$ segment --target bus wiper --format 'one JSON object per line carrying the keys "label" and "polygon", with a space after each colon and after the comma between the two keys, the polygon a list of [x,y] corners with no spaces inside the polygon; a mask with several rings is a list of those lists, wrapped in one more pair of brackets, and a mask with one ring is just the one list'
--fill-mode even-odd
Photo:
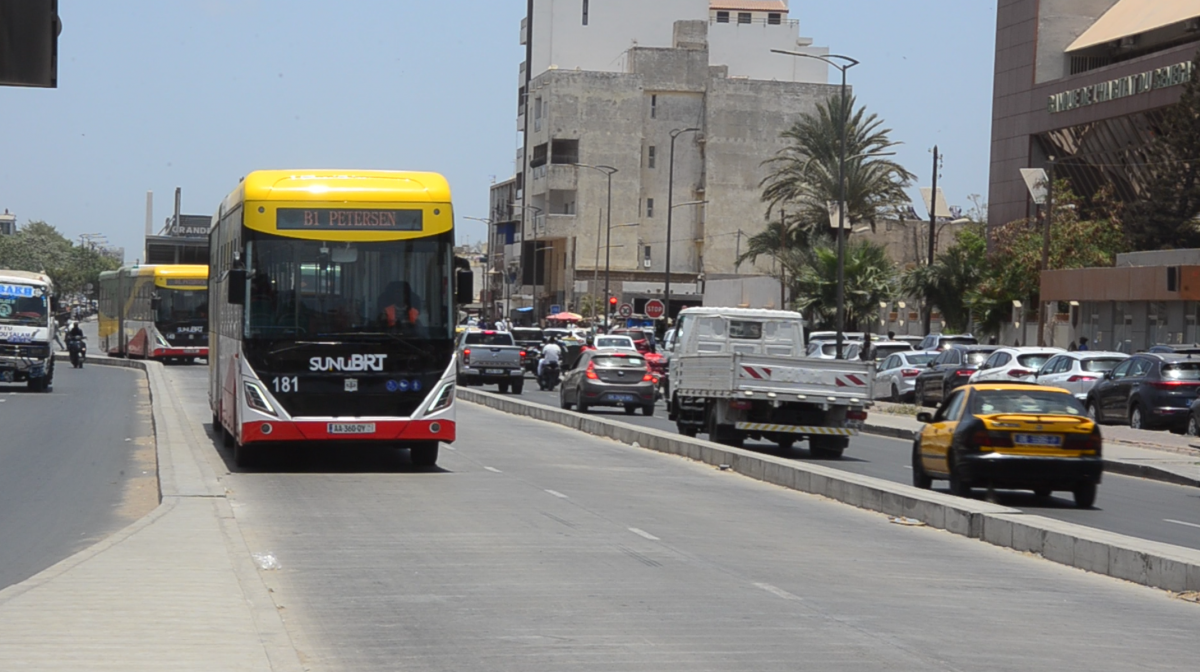
{"label": "bus wiper", "polygon": [[414,344],[411,337],[406,337],[401,335],[388,332],[374,332],[356,331],[346,334],[338,334],[334,333],[318,334],[318,337],[343,337],[345,336],[385,338],[404,345],[413,351],[428,357],[433,356],[429,351]]}

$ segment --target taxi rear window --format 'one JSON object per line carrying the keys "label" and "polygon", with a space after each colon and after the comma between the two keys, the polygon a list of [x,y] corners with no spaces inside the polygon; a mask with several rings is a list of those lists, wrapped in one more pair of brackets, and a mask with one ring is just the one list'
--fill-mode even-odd
{"label": "taxi rear window", "polygon": [[1011,390],[979,390],[972,397],[972,414],[985,415],[1011,413],[1016,414],[1056,414],[1078,416],[1086,416],[1086,410],[1072,394],[1033,389],[1013,389]]}

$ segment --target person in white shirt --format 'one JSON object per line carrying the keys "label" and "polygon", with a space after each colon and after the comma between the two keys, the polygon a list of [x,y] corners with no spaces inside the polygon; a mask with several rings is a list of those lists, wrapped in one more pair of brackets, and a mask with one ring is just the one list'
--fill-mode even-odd
{"label": "person in white shirt", "polygon": [[537,375],[540,381],[545,364],[549,362],[560,363],[562,354],[562,349],[555,339],[551,339],[542,349],[538,365]]}

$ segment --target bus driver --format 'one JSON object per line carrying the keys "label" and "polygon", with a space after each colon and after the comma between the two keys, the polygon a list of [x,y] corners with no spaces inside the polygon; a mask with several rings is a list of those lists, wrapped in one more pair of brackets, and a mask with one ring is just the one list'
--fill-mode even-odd
{"label": "bus driver", "polygon": [[392,281],[385,288],[378,300],[378,313],[384,325],[388,327],[394,327],[402,325],[416,325],[420,316],[420,307],[414,296],[410,285],[404,281]]}

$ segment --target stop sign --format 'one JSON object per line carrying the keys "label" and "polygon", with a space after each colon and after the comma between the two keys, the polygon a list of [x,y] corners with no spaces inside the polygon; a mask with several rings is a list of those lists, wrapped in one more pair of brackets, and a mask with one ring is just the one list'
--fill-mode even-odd
{"label": "stop sign", "polygon": [[662,318],[666,312],[664,303],[660,300],[656,299],[651,299],[646,304],[644,310],[647,317],[654,319]]}

